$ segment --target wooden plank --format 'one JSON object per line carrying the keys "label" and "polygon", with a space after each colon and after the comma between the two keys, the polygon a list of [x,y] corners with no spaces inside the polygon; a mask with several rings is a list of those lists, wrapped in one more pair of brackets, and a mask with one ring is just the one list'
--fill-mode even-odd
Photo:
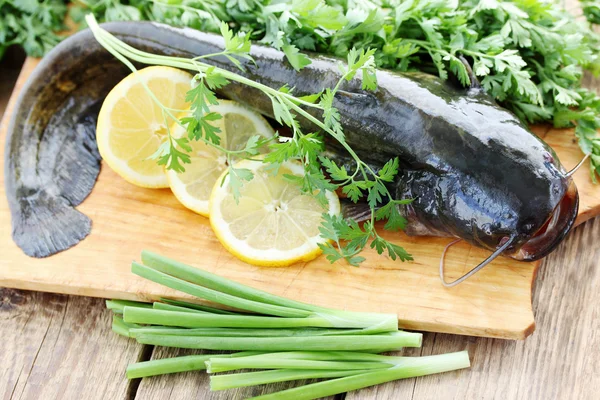
{"label": "wooden plank", "polygon": [[111,314],[100,299],[32,292],[0,288],[0,366],[0,399],[125,399],[132,387],[125,377],[124,371],[128,363],[138,360],[142,354],[143,346],[119,336],[111,332]]}
{"label": "wooden plank", "polygon": [[541,268],[534,293],[537,328],[535,333],[525,341],[510,341],[465,337],[443,334],[428,334],[424,336],[423,355],[438,354],[468,349],[472,362],[472,369],[395,382],[346,394],[346,400],[441,399],[595,399],[600,389],[600,378],[597,373],[600,342],[598,317],[600,309],[600,249],[597,244],[600,233],[600,220],[596,218],[577,228],[556,252],[552,253]]}
{"label": "wooden plank", "polygon": [[[133,276],[129,266],[132,259],[137,259],[142,249],[149,249],[273,293],[320,305],[359,311],[385,312],[398,314],[401,326],[412,329],[515,339],[522,339],[534,330],[534,320],[531,305],[531,287],[538,263],[522,263],[506,258],[499,259],[465,283],[453,289],[444,288],[439,282],[438,265],[444,246],[450,241],[446,238],[411,238],[390,232],[384,235],[406,247],[415,257],[415,262],[401,263],[379,256],[372,250],[366,252],[367,261],[358,269],[341,262],[332,265],[324,258],[286,268],[263,268],[251,266],[236,259],[223,248],[213,234],[207,219],[184,209],[168,190],[151,190],[134,187],[118,177],[110,168],[103,168],[96,186],[91,195],[78,209],[93,219],[92,234],[74,248],[46,259],[27,258],[11,239],[10,217],[4,192],[4,163],[0,163],[0,243],[4,256],[0,261],[0,284],[9,287],[103,297],[150,300],[160,296],[180,296],[176,293]],[[488,256],[490,252],[462,243],[451,248],[446,260],[449,278],[457,277]],[[582,156],[570,132],[551,131],[547,137],[555,142],[567,168],[573,167]],[[591,187],[586,171],[582,170],[574,176],[580,187],[589,189],[593,194],[582,193],[582,219],[594,215],[600,202],[600,187]],[[29,59],[26,63],[15,93],[20,89],[37,61]],[[8,118],[4,118],[0,133],[0,155],[4,151]],[[14,95],[9,108],[14,106]]]}
{"label": "wooden plank", "polygon": [[[238,400],[282,390],[308,383],[316,380],[305,380],[294,382],[283,382],[274,384],[212,392],[209,387],[209,377],[204,370],[183,373],[166,375],[154,377],[144,378],[138,388],[136,396],[136,400],[177,400],[181,399],[192,400]],[[157,359],[195,354],[202,354],[202,351],[160,347],[156,347],[151,359]],[[324,400],[332,400],[337,397],[328,397]]]}

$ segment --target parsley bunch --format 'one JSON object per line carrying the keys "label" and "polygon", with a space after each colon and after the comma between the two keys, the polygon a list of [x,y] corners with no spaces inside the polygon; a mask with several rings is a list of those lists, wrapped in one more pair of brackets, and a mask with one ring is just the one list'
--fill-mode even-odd
{"label": "parsley bunch", "polygon": [[590,23],[577,21],[573,14],[577,10],[564,10],[562,1],[542,0],[361,0],[205,0],[77,0],[90,7],[101,20],[126,19],[145,19],[208,30],[218,31],[218,20],[226,21],[237,31],[247,32],[253,39],[282,50],[296,70],[305,67],[310,61],[300,50],[317,51],[345,58],[352,47],[359,50],[374,49],[376,67],[405,71],[419,70],[439,75],[442,79],[455,78],[464,86],[471,85],[471,76],[461,59],[466,59],[483,88],[527,123],[551,122],[557,127],[575,127],[583,153],[590,154],[592,178],[600,171],[600,140],[595,132],[600,128],[600,97],[581,87],[583,70],[600,73],[600,37],[591,28],[591,23],[600,22],[600,3],[592,0],[581,1],[582,11]]}
{"label": "parsley bunch", "polygon": [[64,29],[63,23],[67,9],[64,1],[60,0],[0,0],[0,60],[8,47],[12,45],[21,45],[29,56],[41,57],[59,42],[60,38],[56,33]]}

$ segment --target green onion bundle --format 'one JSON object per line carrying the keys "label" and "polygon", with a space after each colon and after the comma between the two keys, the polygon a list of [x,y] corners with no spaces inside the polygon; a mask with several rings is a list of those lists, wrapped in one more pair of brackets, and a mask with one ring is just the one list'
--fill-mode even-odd
{"label": "green onion bundle", "polygon": [[[132,379],[186,371],[206,370],[211,376],[211,390],[221,390],[303,379],[328,379],[319,382],[262,396],[261,399],[314,399],[399,379],[449,371],[470,367],[467,351],[426,357],[397,357],[377,354],[409,347],[421,347],[422,334],[398,330],[396,314],[364,313],[335,310],[294,301],[251,288],[144,250],[141,263],[134,262],[131,269],[134,273],[155,282],[211,302],[228,309],[163,298],[160,302],[148,303],[120,300],[107,300],[107,307],[114,312],[113,331],[144,344],[172,347],[235,352],[228,354],[204,354],[147,361],[131,364],[127,369],[127,378]],[[258,371],[211,375],[243,369]]]}

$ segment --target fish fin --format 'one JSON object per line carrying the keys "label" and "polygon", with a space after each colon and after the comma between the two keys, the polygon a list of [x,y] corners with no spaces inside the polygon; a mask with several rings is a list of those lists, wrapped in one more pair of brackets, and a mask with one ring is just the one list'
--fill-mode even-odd
{"label": "fish fin", "polygon": [[469,89],[482,89],[482,87],[478,79],[474,73],[470,64],[462,55],[458,56],[458,57],[461,62],[465,67],[470,81],[470,85]]}
{"label": "fish fin", "polygon": [[36,146],[34,142],[36,135],[29,122],[25,127],[19,125],[15,133],[20,146],[25,146],[24,142],[37,151],[36,157],[21,156],[22,147],[16,146],[16,150],[11,147],[11,161],[7,170],[7,197],[10,204],[13,241],[29,256],[39,258],[46,257],[74,246],[90,234],[92,222],[88,217],[75,209],[89,194],[94,186],[100,171],[101,158],[97,146],[95,135],[96,116],[101,103],[97,101],[90,105],[88,100],[74,96],[68,98],[49,120]]}
{"label": "fish fin", "polygon": [[51,196],[43,190],[30,196],[19,199],[19,213],[13,213],[12,224],[12,235],[15,242],[28,256],[42,258],[67,249],[75,245],[89,235],[92,223],[89,218],[74,208],[67,199],[61,196]]}
{"label": "fish fin", "polygon": [[370,206],[366,203],[362,202],[358,203],[354,203],[349,200],[342,199],[341,203],[342,215],[347,219],[351,219],[360,222],[368,220],[371,218],[371,210]]}
{"label": "fish fin", "polygon": [[[98,101],[90,104],[74,96],[68,99],[60,110],[51,117],[42,137],[39,149],[37,171],[44,188],[53,188],[49,192],[54,194],[54,189],[73,206],[81,204],[93,189],[100,171],[101,157],[98,150],[96,139],[96,128],[97,118],[102,102]],[[57,137],[62,139],[57,142]]]}

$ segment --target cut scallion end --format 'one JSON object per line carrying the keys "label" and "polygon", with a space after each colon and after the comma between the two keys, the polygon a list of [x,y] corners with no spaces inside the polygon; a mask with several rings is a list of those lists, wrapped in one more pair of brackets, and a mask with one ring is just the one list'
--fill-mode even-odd
{"label": "cut scallion end", "polygon": [[206,369],[206,362],[210,359],[238,357],[257,355],[261,353],[253,352],[240,352],[230,354],[196,355],[184,356],[146,361],[130,364],[127,368],[126,374],[128,379],[133,379],[159,375]]}
{"label": "cut scallion end", "polygon": [[106,307],[114,312],[114,313],[121,314],[123,313],[123,309],[125,306],[136,307],[148,308],[152,308],[152,304],[148,303],[139,302],[126,300],[106,300]]}
{"label": "cut scallion end", "polygon": [[212,357],[216,357],[213,355],[194,355],[190,356],[186,356],[155,360],[145,361],[131,364],[127,367],[126,374],[128,379],[133,379],[159,375],[197,370],[205,370],[206,368],[205,362],[209,360]]}
{"label": "cut scallion end", "polygon": [[128,337],[133,337],[131,333],[131,329],[140,328],[140,326],[136,324],[128,323],[123,320],[121,316],[117,315],[113,315],[112,330],[116,333],[123,336]]}

